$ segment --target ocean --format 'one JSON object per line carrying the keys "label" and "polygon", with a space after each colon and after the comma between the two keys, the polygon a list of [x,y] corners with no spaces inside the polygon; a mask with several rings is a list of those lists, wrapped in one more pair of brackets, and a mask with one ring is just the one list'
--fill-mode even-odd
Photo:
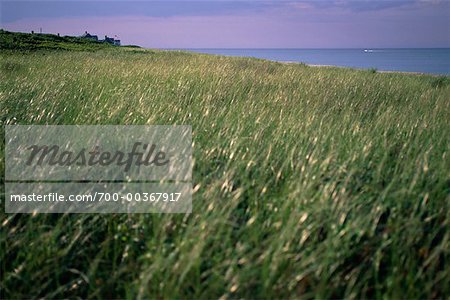
{"label": "ocean", "polygon": [[313,65],[329,65],[365,69],[374,68],[381,71],[391,71],[414,72],[444,75],[450,75],[450,48],[424,49],[419,49],[183,49],[195,52],[233,56],[252,57],[266,59],[283,62],[301,62]]}

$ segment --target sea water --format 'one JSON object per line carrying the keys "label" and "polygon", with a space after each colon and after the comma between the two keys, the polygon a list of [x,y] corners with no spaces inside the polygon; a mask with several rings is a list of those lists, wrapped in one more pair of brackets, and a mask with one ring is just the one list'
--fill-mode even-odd
{"label": "sea water", "polygon": [[413,72],[426,73],[442,75],[450,75],[450,48],[418,49],[371,49],[366,49],[184,49],[188,50],[203,53],[247,57],[252,57],[266,59],[283,62],[300,62],[313,65],[328,65],[367,69],[373,68],[382,71],[390,71]]}

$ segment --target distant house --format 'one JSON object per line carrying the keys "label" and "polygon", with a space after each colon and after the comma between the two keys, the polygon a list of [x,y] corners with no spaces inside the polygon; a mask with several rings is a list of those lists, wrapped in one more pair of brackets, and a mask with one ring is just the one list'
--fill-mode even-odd
{"label": "distant house", "polygon": [[105,34],[105,36],[104,40],[99,40],[97,35],[92,35],[86,31],[85,32],[81,37],[82,38],[91,40],[96,41],[107,43],[113,45],[119,46],[121,45],[121,41],[107,36]]}
{"label": "distant house", "polygon": [[83,38],[88,39],[96,41],[98,41],[98,39],[97,35],[93,35],[89,34],[86,30],[85,33],[80,37]]}
{"label": "distant house", "polygon": [[113,38],[109,37],[105,35],[105,39],[102,41],[113,45],[119,46],[121,45],[120,40],[117,40]]}
{"label": "distant house", "polygon": [[114,44],[114,38],[111,38],[105,35],[105,37],[103,41],[104,42],[111,44]]}

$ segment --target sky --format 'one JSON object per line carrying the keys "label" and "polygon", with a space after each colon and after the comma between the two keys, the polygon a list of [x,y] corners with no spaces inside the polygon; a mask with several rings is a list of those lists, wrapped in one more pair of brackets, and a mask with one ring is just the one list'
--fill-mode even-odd
{"label": "sky", "polygon": [[152,48],[405,48],[450,47],[450,0],[336,0],[296,1],[281,0],[275,1],[253,0],[202,0],[198,1],[184,0],[179,1],[171,0],[162,1],[148,0],[130,1],[108,0],[97,1],[79,0],[26,1],[8,0],[0,0],[0,27],[9,31],[34,32],[58,33],[62,35],[80,35],[86,31],[101,36],[116,36],[125,44],[132,44]]}

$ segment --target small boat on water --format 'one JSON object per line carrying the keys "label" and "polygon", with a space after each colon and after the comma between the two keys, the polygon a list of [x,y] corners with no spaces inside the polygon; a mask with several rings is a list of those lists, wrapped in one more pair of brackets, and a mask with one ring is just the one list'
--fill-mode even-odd
{"label": "small boat on water", "polygon": [[371,53],[374,51],[370,49],[365,49],[364,52],[367,53]]}

